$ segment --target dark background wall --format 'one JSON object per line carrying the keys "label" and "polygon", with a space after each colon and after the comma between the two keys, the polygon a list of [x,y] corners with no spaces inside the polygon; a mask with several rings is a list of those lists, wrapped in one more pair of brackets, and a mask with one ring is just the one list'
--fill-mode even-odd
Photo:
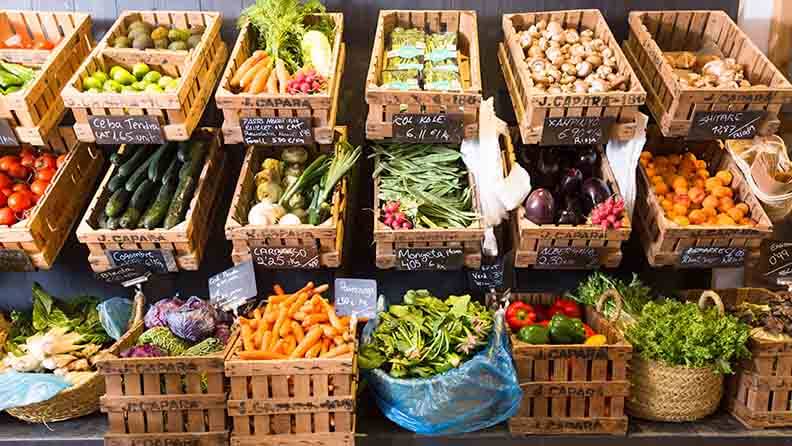
{"label": "dark background wall", "polygon": [[[631,10],[724,9],[735,19],[739,0],[632,0],[628,1],[582,0],[551,1],[395,0],[387,1],[331,0],[325,2],[328,10],[344,12],[344,40],[348,46],[338,123],[350,126],[352,143],[364,144],[363,130],[366,112],[363,89],[379,9],[475,9],[478,13],[478,26],[482,76],[486,97],[496,96],[499,116],[512,120],[496,55],[497,43],[502,40],[501,17],[502,13],[567,9],[596,8],[601,10],[619,41],[627,37],[627,15]],[[406,273],[377,271],[373,266],[373,250],[371,236],[371,164],[367,161],[362,164],[358,173],[357,193],[350,207],[353,218],[347,229],[346,269],[338,276],[378,278],[380,289],[391,299],[398,299],[407,288],[426,287],[440,293],[462,293],[469,289],[466,275],[461,272],[435,273]],[[0,273],[0,310],[29,306],[31,283],[38,281],[54,294],[64,296],[86,293],[107,297],[126,294],[122,288],[108,286],[95,280],[87,261],[87,249],[71,235],[52,270],[30,273]],[[235,23],[241,9],[253,2],[232,0],[4,0],[3,8],[83,11],[91,14],[97,39],[109,28],[118,14],[125,10],[166,9],[171,10],[196,9],[221,11],[224,16],[223,36],[231,50],[236,34]],[[224,239],[223,226],[241,163],[243,147],[225,146],[230,162],[225,173],[223,197],[212,230],[206,257],[199,271],[174,274],[159,279],[146,290],[152,299],[178,291],[184,294],[207,295],[206,277],[230,267],[230,244]],[[678,272],[670,269],[652,270],[647,266],[641,246],[633,239],[626,245],[623,266],[614,273],[625,276],[637,272],[661,289],[708,286],[709,272]],[[573,287],[585,272],[535,272],[526,270],[518,274],[516,287],[528,290],[560,290]],[[266,290],[277,280],[288,289],[299,286],[306,280],[332,280],[334,272],[324,271],[315,273],[260,271],[258,275],[259,289]],[[220,125],[220,120],[210,108],[203,119],[207,125]]]}

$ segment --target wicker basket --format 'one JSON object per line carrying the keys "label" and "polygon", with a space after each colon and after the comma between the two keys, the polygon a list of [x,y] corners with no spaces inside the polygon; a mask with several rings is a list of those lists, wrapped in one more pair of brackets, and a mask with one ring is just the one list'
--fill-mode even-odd
{"label": "wicker basket", "polygon": [[[80,385],[71,387],[61,392],[48,400],[7,410],[8,414],[16,418],[33,423],[48,423],[68,420],[88,415],[99,410],[100,406],[100,398],[105,392],[105,379],[95,371],[92,377]],[[139,292],[135,297],[133,312],[133,319],[129,326],[133,327],[136,323],[143,320],[144,313],[145,297]],[[130,337],[128,332],[106,350],[112,354],[116,354],[133,345],[136,337]]]}
{"label": "wicker basket", "polygon": [[[682,422],[698,420],[711,414],[717,410],[723,393],[724,377],[709,367],[697,368],[678,366],[669,366],[657,361],[644,359],[639,355],[634,355],[631,360],[629,377],[632,387],[631,394],[626,406],[629,415],[648,420],[670,422]],[[724,308],[719,296],[711,292],[704,292],[699,301],[699,306],[703,308],[708,298],[712,299],[718,308],[720,314],[724,315]]]}

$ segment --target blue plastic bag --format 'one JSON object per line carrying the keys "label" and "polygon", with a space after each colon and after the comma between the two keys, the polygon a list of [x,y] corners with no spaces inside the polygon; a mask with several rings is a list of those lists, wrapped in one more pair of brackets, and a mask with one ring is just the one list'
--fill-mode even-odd
{"label": "blue plastic bag", "polygon": [[[396,379],[379,369],[364,372],[377,404],[385,416],[406,429],[425,435],[456,434],[480,430],[500,423],[512,417],[518,411],[522,398],[522,392],[517,379],[510,352],[509,340],[504,328],[504,312],[500,309],[495,315],[495,322],[488,346],[459,367],[431,378]],[[376,320],[371,320],[364,329],[364,340],[376,326]]]}
{"label": "blue plastic bag", "polygon": [[0,411],[16,407],[24,406],[48,400],[67,388],[71,386],[63,377],[57,376],[50,373],[22,373],[14,371],[10,371],[0,374]]}
{"label": "blue plastic bag", "polygon": [[109,336],[115,340],[119,339],[126,333],[132,314],[132,308],[133,304],[131,300],[121,297],[114,297],[100,303],[97,307],[99,314],[100,323]]}

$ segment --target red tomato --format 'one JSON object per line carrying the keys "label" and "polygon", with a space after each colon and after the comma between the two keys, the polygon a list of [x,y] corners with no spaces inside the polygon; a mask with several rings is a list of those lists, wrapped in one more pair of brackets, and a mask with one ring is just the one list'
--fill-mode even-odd
{"label": "red tomato", "polygon": [[45,193],[46,189],[49,184],[49,182],[44,181],[40,180],[36,180],[30,185],[30,189],[33,194],[39,197]]}
{"label": "red tomato", "polygon": [[53,169],[57,168],[57,161],[56,157],[50,154],[42,155],[35,159],[35,163],[34,166],[37,170],[42,169],[49,168],[53,168]]}
{"label": "red tomato", "polygon": [[23,179],[23,180],[28,178],[30,174],[30,170],[28,168],[17,162],[18,163],[13,163],[9,166],[8,173],[12,178],[19,179]]}
{"label": "red tomato", "polygon": [[34,167],[36,160],[35,156],[31,155],[27,154],[29,155],[25,155],[21,156],[20,164],[24,165],[23,166],[31,168]]}
{"label": "red tomato", "polygon": [[62,154],[57,158],[56,163],[56,167],[59,168],[65,163],[66,159],[66,154]]}
{"label": "red tomato", "polygon": [[22,192],[31,193],[29,185],[23,183],[17,183],[12,187],[12,191],[15,192]]}
{"label": "red tomato", "polygon": [[17,220],[13,210],[7,207],[0,208],[0,225],[13,225]]}
{"label": "red tomato", "polygon": [[7,205],[7,197],[3,194],[0,193],[0,208],[8,206]]}
{"label": "red tomato", "polygon": [[39,156],[38,151],[30,147],[25,147],[20,150],[20,151],[18,155],[19,157],[32,156],[35,158]]}
{"label": "red tomato", "polygon": [[3,188],[0,192],[6,197],[10,196],[13,192],[14,192],[12,188],[8,187],[10,188]]}
{"label": "red tomato", "polygon": [[7,203],[9,208],[15,212],[21,213],[33,206],[34,202],[33,198],[31,193],[23,192],[15,192],[8,197]]}
{"label": "red tomato", "polygon": [[0,172],[0,189],[4,189],[7,188],[12,187],[13,182],[9,177],[9,176],[4,173]]}
{"label": "red tomato", "polygon": [[56,173],[55,168],[48,168],[50,167],[42,169],[36,171],[36,177],[35,175],[36,180],[51,181],[55,174]]}
{"label": "red tomato", "polygon": [[5,155],[7,156],[0,157],[0,170],[5,171],[7,172],[12,164],[20,162],[20,158],[16,156],[12,155]]}

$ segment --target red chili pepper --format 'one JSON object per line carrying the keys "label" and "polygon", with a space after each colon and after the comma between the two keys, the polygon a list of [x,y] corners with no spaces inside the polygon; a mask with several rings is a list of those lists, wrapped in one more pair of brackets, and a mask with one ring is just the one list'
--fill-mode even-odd
{"label": "red chili pepper", "polygon": [[597,334],[590,326],[584,323],[583,325],[585,332],[586,339]]}
{"label": "red chili pepper", "polygon": [[506,311],[506,321],[511,329],[516,332],[523,327],[534,324],[536,320],[536,314],[533,307],[529,304],[519,301],[515,301],[509,305]]}
{"label": "red chili pepper", "polygon": [[580,308],[577,302],[569,299],[558,298],[552,305],[548,311],[548,318],[552,318],[554,315],[559,313],[570,318],[576,318],[580,319],[582,315]]}

